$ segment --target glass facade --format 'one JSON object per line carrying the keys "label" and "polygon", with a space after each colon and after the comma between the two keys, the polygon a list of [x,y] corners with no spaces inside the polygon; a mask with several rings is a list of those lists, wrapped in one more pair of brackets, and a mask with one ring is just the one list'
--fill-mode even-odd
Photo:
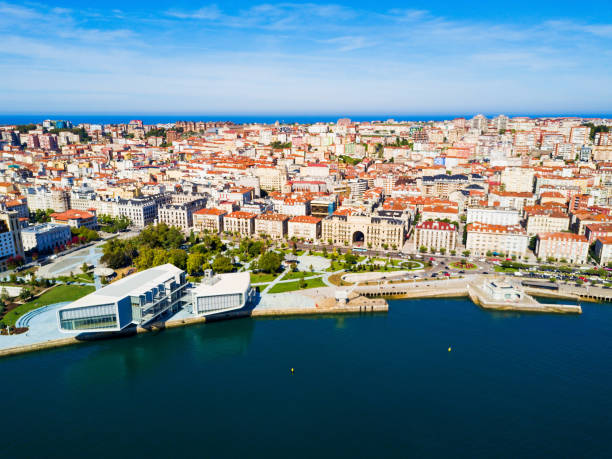
{"label": "glass facade", "polygon": [[116,328],[118,324],[116,308],[114,304],[101,305],[60,311],[60,325],[63,330],[82,330],[108,328]]}
{"label": "glass facade", "polygon": [[232,294],[211,296],[197,297],[197,312],[198,314],[210,312],[232,308],[236,308],[241,306],[243,302],[243,296],[242,292],[237,294]]}

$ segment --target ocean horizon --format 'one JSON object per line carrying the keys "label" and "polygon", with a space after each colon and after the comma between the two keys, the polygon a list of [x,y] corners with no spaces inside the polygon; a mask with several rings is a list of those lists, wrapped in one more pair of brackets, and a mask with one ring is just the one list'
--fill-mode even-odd
{"label": "ocean horizon", "polygon": [[[208,122],[227,121],[239,124],[250,124],[254,123],[271,124],[278,122],[286,124],[310,124],[320,122],[335,122],[341,118],[349,118],[354,121],[383,121],[391,119],[398,121],[443,121],[461,117],[471,118],[479,113],[427,114],[359,114],[355,115],[345,114],[332,114],[310,115],[288,114],[268,115],[264,114],[256,115],[189,114],[57,114],[0,114],[0,125],[40,123],[47,119],[60,120],[68,120],[76,124],[86,123],[99,124],[123,124],[135,119],[142,120],[144,124],[163,124],[181,121],[201,121]],[[523,113],[481,113],[489,118],[502,114],[510,117],[523,116],[534,118],[578,117],[583,118],[612,118],[612,114],[545,114]]]}

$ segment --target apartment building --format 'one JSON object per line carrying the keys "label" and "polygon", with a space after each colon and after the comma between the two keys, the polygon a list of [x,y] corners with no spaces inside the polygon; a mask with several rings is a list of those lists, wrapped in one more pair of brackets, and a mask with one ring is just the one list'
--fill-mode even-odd
{"label": "apartment building", "polygon": [[501,182],[507,192],[527,192],[532,193],[534,188],[534,177],[535,173],[533,168],[519,167],[505,167],[501,173]]}
{"label": "apartment building", "polygon": [[5,201],[4,206],[5,210],[11,212],[17,212],[19,218],[23,218],[27,219],[29,216],[29,210],[27,205],[27,201],[24,199],[17,199],[13,200]]}
{"label": "apartment building", "polygon": [[127,217],[135,228],[141,229],[150,224],[154,223],[157,217],[158,204],[162,203],[166,203],[169,198],[165,195],[155,195],[142,198],[126,199],[103,199],[95,194],[92,190],[87,191],[73,191],[71,194],[71,205],[73,209],[80,210],[95,210],[97,215],[108,215],[112,217]]}
{"label": "apartment building", "polygon": [[260,184],[260,189],[268,191],[273,191],[275,190],[280,191],[287,182],[288,177],[286,168],[282,167],[257,167],[253,172],[255,176],[259,178]]}
{"label": "apartment building", "polygon": [[116,216],[124,216],[128,218],[134,227],[139,228],[143,228],[148,225],[154,223],[157,217],[158,203],[154,197],[147,198],[124,200],[118,200],[116,203]]}
{"label": "apartment building", "polygon": [[426,247],[428,250],[432,248],[439,252],[441,248],[448,252],[456,249],[457,239],[457,229],[455,225],[444,222],[436,221],[425,221],[415,226],[414,233],[414,243],[413,248],[415,252],[419,251],[421,247]]}
{"label": "apartment building", "polygon": [[38,188],[29,188],[25,191],[25,195],[28,207],[30,211],[43,210],[51,209],[57,212],[63,212],[70,209],[70,195],[67,190],[54,188],[50,189],[40,187]]}
{"label": "apartment building", "polygon": [[573,263],[581,264],[586,263],[589,245],[586,236],[572,233],[558,232],[556,233],[546,233],[538,235],[536,247],[536,255],[540,258],[544,260],[548,259],[563,260]]}
{"label": "apartment building", "polygon": [[8,261],[12,258],[19,257],[23,258],[24,254],[21,233],[21,227],[17,212],[12,212],[0,212],[0,271],[8,270]]}
{"label": "apartment building", "polygon": [[612,263],[612,236],[601,236],[596,239],[594,249],[595,255],[599,261],[600,265],[605,266],[610,266],[610,263]]}
{"label": "apartment building", "polygon": [[184,231],[194,226],[193,218],[193,214],[197,211],[203,208],[206,204],[206,199],[200,198],[180,204],[166,204],[158,206],[158,222],[177,227]]}
{"label": "apartment building", "polygon": [[599,238],[603,238],[607,237],[612,236],[612,223],[593,223],[585,226],[585,235],[590,245],[594,242]]}
{"label": "apartment building", "polygon": [[313,242],[321,237],[322,218],[313,216],[297,216],[290,219],[288,223],[288,237],[289,239],[293,238],[302,239]]}
{"label": "apartment building", "polygon": [[224,231],[223,219],[227,212],[223,210],[215,208],[206,208],[195,211],[193,214],[193,222],[194,230],[200,232],[209,232],[217,234]]}
{"label": "apartment building", "polygon": [[531,192],[513,192],[496,190],[489,193],[488,205],[490,206],[506,208],[511,208],[522,211],[525,206],[530,206],[535,204],[535,195]]}
{"label": "apartment building", "polygon": [[569,216],[561,212],[554,210],[549,211],[536,211],[526,212],[526,232],[531,236],[542,233],[551,233],[569,230],[570,220]]}
{"label": "apartment building", "polygon": [[459,212],[457,207],[452,206],[436,205],[425,205],[421,214],[423,221],[428,220],[442,220],[447,219],[451,221],[458,221],[459,216]]}
{"label": "apartment building", "polygon": [[434,196],[443,199],[448,199],[451,193],[461,189],[469,184],[469,179],[467,175],[460,174],[452,175],[439,174],[434,176],[424,176],[422,179],[422,192],[424,196]]}
{"label": "apartment building", "polygon": [[466,249],[476,256],[483,256],[490,252],[510,256],[514,255],[520,257],[525,256],[527,251],[529,238],[525,230],[519,225],[497,225],[478,222],[474,222],[467,225],[467,234]]}
{"label": "apartment building", "polygon": [[267,213],[265,214],[257,215],[255,219],[255,234],[262,236],[267,236],[274,239],[283,239],[287,236],[289,216],[283,214],[271,213]]}
{"label": "apartment building", "polygon": [[235,211],[224,216],[223,223],[224,231],[231,233],[236,233],[244,237],[251,237],[255,232],[255,219],[258,214],[240,211]]}
{"label": "apartment building", "polygon": [[478,222],[491,225],[502,225],[507,226],[518,225],[520,220],[519,210],[512,208],[488,207],[482,206],[467,207],[467,216],[466,223]]}

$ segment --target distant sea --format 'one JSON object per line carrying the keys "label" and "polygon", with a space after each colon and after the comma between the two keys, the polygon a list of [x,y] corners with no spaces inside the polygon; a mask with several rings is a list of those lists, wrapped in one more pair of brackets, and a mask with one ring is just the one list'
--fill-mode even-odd
{"label": "distant sea", "polygon": [[[203,114],[151,114],[147,115],[137,114],[0,114],[0,125],[40,123],[46,119],[63,120],[68,120],[74,123],[115,124],[126,123],[135,119],[142,120],[144,124],[161,124],[179,121],[229,121],[239,124],[259,123],[272,124],[278,121],[282,123],[289,123],[310,124],[318,122],[334,122],[341,118],[347,117],[355,121],[368,121],[393,119],[397,121],[432,121],[451,120],[458,117],[472,118],[478,113],[470,113],[417,115],[379,114],[353,115],[348,114],[304,115],[289,114],[269,115],[231,115],[215,114],[211,115]],[[574,116],[588,118],[612,118],[611,114],[511,114],[507,116],[554,117],[570,117]],[[483,113],[488,117],[493,117],[499,115],[495,113]]]}

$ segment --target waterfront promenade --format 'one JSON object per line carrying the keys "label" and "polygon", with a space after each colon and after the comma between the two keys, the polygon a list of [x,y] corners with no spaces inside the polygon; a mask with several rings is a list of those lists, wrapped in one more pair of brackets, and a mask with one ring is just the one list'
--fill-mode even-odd
{"label": "waterfront promenade", "polygon": [[[179,327],[209,321],[231,319],[246,317],[280,317],[306,315],[322,315],[387,312],[388,308],[387,298],[420,299],[427,298],[468,297],[481,308],[490,310],[547,313],[579,314],[583,311],[579,305],[564,305],[539,303],[528,295],[545,296],[552,296],[559,299],[576,299],[591,296],[604,299],[601,292],[587,288],[565,286],[558,291],[551,291],[535,288],[526,288],[522,290],[528,294],[522,302],[500,302],[488,297],[482,287],[484,280],[503,279],[502,276],[469,275],[461,278],[420,281],[386,281],[371,285],[356,285],[345,287],[329,286],[276,294],[262,293],[255,304],[241,310],[215,314],[207,317],[196,317],[187,309],[181,310],[173,316],[144,328],[132,329],[129,333],[143,333],[155,329]],[[66,303],[60,303],[33,311],[21,320],[21,325],[29,327],[28,332],[18,335],[0,336],[0,356],[2,356],[79,343],[92,338],[76,337],[60,333],[57,327],[56,310]],[[335,299],[337,292],[348,292],[350,299],[345,304],[338,304]],[[521,279],[511,279],[516,285],[520,284]]]}

